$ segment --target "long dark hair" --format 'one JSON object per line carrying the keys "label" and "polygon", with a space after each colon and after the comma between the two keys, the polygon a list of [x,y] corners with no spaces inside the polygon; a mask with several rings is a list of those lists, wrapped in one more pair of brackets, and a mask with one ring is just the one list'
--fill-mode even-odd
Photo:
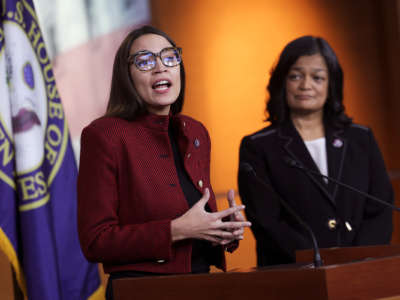
{"label": "long dark hair", "polygon": [[291,67],[295,63],[299,57],[311,55],[319,53],[324,59],[328,68],[329,80],[328,95],[327,100],[324,106],[324,120],[331,124],[332,126],[341,128],[351,123],[353,120],[346,115],[343,103],[343,72],[337,57],[333,50],[330,46],[327,41],[320,37],[304,36],[291,41],[283,50],[276,66],[271,72],[271,76],[267,88],[270,97],[267,103],[266,110],[270,116],[266,119],[274,125],[283,123],[289,119],[289,108],[286,99],[286,78]]}
{"label": "long dark hair", "polygon": [[[130,49],[134,41],[142,35],[151,34],[160,35],[166,39],[175,47],[177,47],[175,43],[167,34],[160,30],[151,26],[144,26],[130,32],[121,44],[116,54],[114,62],[113,69],[110,94],[107,109],[105,116],[118,117],[128,120],[133,120],[139,116],[147,112],[146,106],[137,91],[130,76],[128,60]],[[171,106],[171,113],[174,114],[181,112],[184,103],[185,75],[183,60],[180,65],[180,71],[181,89],[177,99]]]}

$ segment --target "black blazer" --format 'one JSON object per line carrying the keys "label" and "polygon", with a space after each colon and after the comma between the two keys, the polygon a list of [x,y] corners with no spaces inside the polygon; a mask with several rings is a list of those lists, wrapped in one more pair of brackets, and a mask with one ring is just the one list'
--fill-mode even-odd
{"label": "black blazer", "polygon": [[[295,250],[312,248],[310,236],[304,229],[280,204],[279,197],[285,200],[312,229],[320,247],[371,245],[390,243],[392,228],[392,211],[381,204],[369,200],[361,195],[331,183],[325,183],[323,179],[316,175],[313,180],[301,170],[291,167],[286,161],[295,159],[309,169],[319,172],[301,137],[290,121],[281,126],[270,126],[243,138],[240,148],[240,164],[249,163],[261,179],[271,187],[269,188],[262,184],[245,168],[239,168],[238,182],[241,199],[246,206],[246,216],[252,223],[252,228],[257,244],[257,260],[259,266],[295,262]],[[393,204],[393,190],[378,146],[370,129],[356,124],[352,124],[344,129],[339,130],[326,125],[325,130],[328,170],[328,175],[340,181]]]}

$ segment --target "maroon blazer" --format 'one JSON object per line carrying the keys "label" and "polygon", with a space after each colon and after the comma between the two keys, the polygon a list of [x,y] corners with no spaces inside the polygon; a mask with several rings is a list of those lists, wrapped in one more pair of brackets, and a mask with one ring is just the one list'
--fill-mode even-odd
{"label": "maroon blazer", "polygon": [[[81,246],[84,254],[89,261],[102,262],[106,273],[125,270],[161,273],[191,273],[191,259],[192,241],[187,239],[172,244],[170,228],[172,220],[184,214],[189,208],[179,182],[168,134],[168,126],[170,119],[177,129],[177,139],[185,168],[194,184],[200,192],[209,187],[210,193],[209,207],[213,211],[217,210],[215,197],[210,184],[210,139],[207,131],[202,124],[186,116],[181,115],[169,116],[159,116],[148,114],[130,122],[122,119],[104,117],[94,121],[82,131],[81,150],[78,183],[78,227]],[[221,251],[217,251],[216,265],[225,270],[225,262],[222,247],[218,246]]]}

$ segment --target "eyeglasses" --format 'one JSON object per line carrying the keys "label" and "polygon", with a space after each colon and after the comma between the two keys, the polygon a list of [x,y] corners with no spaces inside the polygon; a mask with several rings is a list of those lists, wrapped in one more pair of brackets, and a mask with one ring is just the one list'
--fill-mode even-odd
{"label": "eyeglasses", "polygon": [[132,54],[128,56],[128,64],[130,65],[134,64],[140,71],[148,71],[153,69],[156,67],[156,63],[157,57],[159,57],[163,65],[167,67],[173,67],[179,65],[183,59],[181,57],[182,49],[177,47],[168,47],[163,49],[158,53],[154,53],[150,51],[145,50]]}

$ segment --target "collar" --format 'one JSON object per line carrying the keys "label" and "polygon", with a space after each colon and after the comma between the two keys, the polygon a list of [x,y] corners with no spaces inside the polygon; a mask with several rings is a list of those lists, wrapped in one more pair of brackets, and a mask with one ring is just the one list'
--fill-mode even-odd
{"label": "collar", "polygon": [[146,113],[146,114],[140,116],[134,121],[137,122],[141,125],[147,128],[156,130],[160,131],[164,131],[167,132],[168,130],[170,119],[174,118],[175,117],[171,114],[167,115],[158,115],[150,113]]}
{"label": "collar", "polygon": [[[289,119],[283,123],[279,126],[278,127],[278,136],[284,139],[292,139],[293,137],[300,138],[301,138],[291,119]],[[332,126],[329,122],[325,121],[324,122],[325,135],[326,139],[330,141],[336,138],[342,138],[343,132],[344,134],[344,129],[336,128]]]}
{"label": "collar", "polygon": [[[344,160],[347,147],[347,141],[344,135],[344,129],[333,128],[328,122],[324,122],[325,132],[328,169],[329,176],[340,181],[342,173]],[[291,120],[283,123],[278,129],[278,135],[282,140],[283,144],[282,145],[287,155],[302,164],[307,168],[317,172],[319,172],[319,170],[311,156],[307,150],[301,137]],[[333,205],[335,205],[335,198],[338,190],[338,186],[330,181],[327,187],[321,178],[316,178],[314,181],[321,189]],[[306,175],[310,177],[309,174]]]}

